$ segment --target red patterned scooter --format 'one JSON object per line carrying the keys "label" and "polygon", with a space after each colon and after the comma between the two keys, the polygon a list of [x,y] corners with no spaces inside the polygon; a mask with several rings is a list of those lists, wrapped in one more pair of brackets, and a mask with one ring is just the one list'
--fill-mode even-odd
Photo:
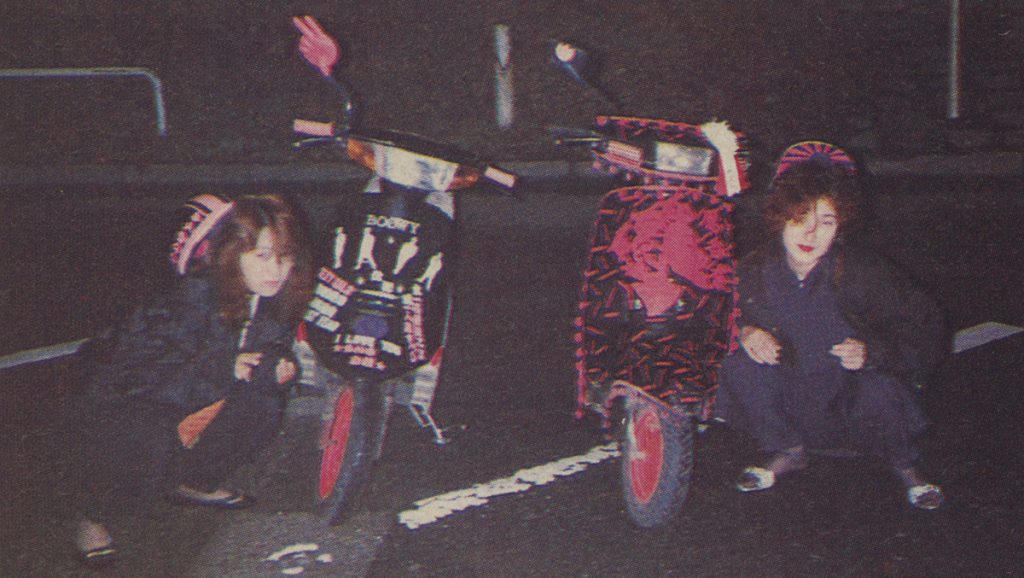
{"label": "red patterned scooter", "polygon": [[[743,135],[733,132],[724,121],[699,125],[625,116],[598,116],[592,131],[561,134],[556,143],[589,145],[597,169],[618,176],[623,186],[607,192],[598,209],[582,285],[575,327],[578,418],[588,410],[599,414],[608,430],[615,423],[621,451],[621,479],[628,512],[639,527],[661,526],[678,512],[688,493],[694,460],[694,432],[698,423],[709,420],[714,402],[719,364],[735,344],[736,279],[733,255],[732,196],[746,189],[748,162]],[[556,46],[556,61],[586,85],[589,80],[578,65],[586,60],[586,53],[566,42]]]}
{"label": "red patterned scooter", "polygon": [[339,59],[338,43],[309,15],[292,20],[301,34],[299,49],[304,58],[341,93],[342,115],[337,123],[295,120],[294,130],[309,137],[295,144],[300,148],[326,143],[341,148],[349,158],[374,172],[361,195],[340,202],[332,225],[328,261],[319,271],[318,282],[300,337],[315,353],[320,383],[327,393],[320,446],[322,451],[317,495],[322,512],[331,524],[339,523],[368,476],[372,463],[380,457],[387,426],[394,404],[406,406],[420,425],[431,430],[438,445],[447,440],[429,412],[437,385],[451,312],[452,288],[448,274],[454,239],[455,193],[487,180],[509,189],[515,185],[515,176],[462,151],[413,134],[357,128],[349,90],[333,71]]}

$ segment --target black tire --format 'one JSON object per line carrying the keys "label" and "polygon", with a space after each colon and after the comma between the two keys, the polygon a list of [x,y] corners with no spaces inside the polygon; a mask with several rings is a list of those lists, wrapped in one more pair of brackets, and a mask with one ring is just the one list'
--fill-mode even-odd
{"label": "black tire", "polygon": [[693,419],[676,417],[658,409],[653,403],[639,402],[627,411],[625,427],[620,445],[622,487],[628,513],[636,525],[645,528],[662,526],[677,514],[688,494],[692,474],[694,453]]}
{"label": "black tire", "polygon": [[374,407],[374,386],[366,381],[344,385],[336,402],[328,436],[321,452],[318,492],[318,510],[330,525],[338,525],[348,512],[368,478],[373,461]]}

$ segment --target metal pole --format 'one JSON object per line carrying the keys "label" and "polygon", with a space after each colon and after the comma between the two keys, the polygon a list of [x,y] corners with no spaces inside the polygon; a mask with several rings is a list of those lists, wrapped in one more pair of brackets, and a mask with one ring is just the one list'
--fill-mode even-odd
{"label": "metal pole", "polygon": [[958,119],[960,112],[960,100],[961,90],[960,67],[960,0],[950,0],[950,7],[949,64],[948,97],[947,118],[951,120]]}
{"label": "metal pole", "polygon": [[512,80],[511,51],[511,45],[508,25],[499,24],[494,27],[494,37],[496,55],[495,72],[496,124],[501,128],[506,129],[512,126],[514,119],[514,97]]}
{"label": "metal pole", "polygon": [[59,78],[105,76],[140,76],[146,78],[152,86],[158,134],[162,137],[167,137],[166,115],[161,80],[149,69],[137,67],[90,67],[88,68],[35,68],[13,69],[0,69],[0,78],[24,78],[28,77],[45,78]]}

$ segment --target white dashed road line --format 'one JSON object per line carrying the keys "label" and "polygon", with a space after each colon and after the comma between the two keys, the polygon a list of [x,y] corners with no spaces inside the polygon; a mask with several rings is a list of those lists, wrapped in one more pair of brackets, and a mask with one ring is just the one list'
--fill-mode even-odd
{"label": "white dashed road line", "polygon": [[[543,465],[521,470],[510,476],[417,501],[412,508],[398,514],[399,522],[411,530],[431,524],[458,511],[487,504],[491,498],[502,495],[522,492],[549,483],[557,478],[572,475],[583,471],[590,465],[618,456],[616,444],[612,443],[593,448],[587,454],[562,459]],[[1023,332],[1024,328],[995,322],[986,322],[957,332],[954,337],[953,353],[959,353]]]}
{"label": "white dashed road line", "polygon": [[27,364],[58,358],[76,353],[79,349],[87,340],[82,339],[76,341],[68,342],[34,349],[26,350],[0,357],[0,370]]}
{"label": "white dashed road line", "polygon": [[1006,338],[1024,331],[1024,328],[995,322],[987,322],[959,331],[954,335],[953,353],[959,353],[1001,339]]}
{"label": "white dashed road line", "polygon": [[616,443],[610,443],[590,449],[586,454],[564,458],[539,466],[520,470],[508,477],[497,479],[487,483],[477,484],[472,487],[447,493],[417,501],[412,509],[401,512],[398,516],[399,522],[411,530],[433,523],[458,511],[487,504],[491,498],[502,495],[523,492],[533,488],[547,484],[558,478],[572,475],[583,471],[590,466],[619,455]]}
{"label": "white dashed road line", "polygon": [[[618,456],[618,450],[615,443],[595,447],[585,454],[560,459],[550,463],[520,470],[510,476],[417,501],[411,509],[398,513],[399,522],[411,530],[431,524],[456,512],[487,504],[492,497],[522,492],[583,471],[590,466]],[[1023,332],[1024,328],[996,322],[987,322],[959,331],[955,334],[952,349],[953,353],[960,353]],[[75,353],[86,340],[79,340],[20,352],[0,357],[0,370],[25,364],[57,358]]]}

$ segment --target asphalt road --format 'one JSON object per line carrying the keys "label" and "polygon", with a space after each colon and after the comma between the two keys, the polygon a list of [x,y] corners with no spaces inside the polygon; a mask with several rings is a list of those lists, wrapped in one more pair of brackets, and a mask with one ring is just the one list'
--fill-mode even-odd
{"label": "asphalt road", "polygon": [[[446,575],[1018,575],[1024,572],[1024,520],[1017,497],[1022,469],[1019,382],[1024,336],[1010,337],[952,356],[922,395],[934,425],[924,444],[927,471],[947,489],[949,506],[936,514],[910,511],[882,467],[867,461],[823,459],[762,495],[739,495],[730,485],[755,448],[726,427],[715,427],[699,438],[696,473],[690,497],[677,519],[663,529],[641,530],[629,523],[619,494],[617,461],[612,458],[519,492],[483,491],[487,502],[414,528],[401,522],[420,500],[504,478],[584,454],[603,442],[594,423],[573,421],[571,325],[577,280],[597,192],[554,188],[526,191],[519,200],[473,194],[463,199],[460,227],[459,302],[435,415],[444,425],[463,426],[448,446],[439,447],[405,415],[397,412],[382,460],[354,516],[338,528],[325,528],[312,514],[316,399],[297,399],[283,434],[258,463],[239,472],[234,481],[263,498],[254,509],[232,514],[155,504],[149,513],[120,521],[124,562],[110,575],[279,575],[303,567],[305,575],[434,576]],[[144,192],[123,203],[95,191],[16,196],[23,219],[2,258],[7,298],[20,306],[3,314],[7,352],[87,335],[120,313],[118,301],[162,282],[160,266],[166,215],[185,195]],[[1024,208],[1020,203],[991,201],[1019,194],[1019,183],[945,182],[912,187],[887,182],[866,241],[903,263],[947,307],[954,330],[990,321],[1022,326],[1024,311],[1018,295],[1024,269],[1016,233]],[[73,363],[61,361],[3,371],[0,452],[4,459],[2,487],[11,498],[0,503],[0,575],[74,575],[59,444],[69,444],[52,418],[76,387]],[[330,202],[327,188],[297,190],[313,209]],[[283,556],[286,547],[317,544],[311,556]],[[57,281],[75,279],[74,291]]]}

